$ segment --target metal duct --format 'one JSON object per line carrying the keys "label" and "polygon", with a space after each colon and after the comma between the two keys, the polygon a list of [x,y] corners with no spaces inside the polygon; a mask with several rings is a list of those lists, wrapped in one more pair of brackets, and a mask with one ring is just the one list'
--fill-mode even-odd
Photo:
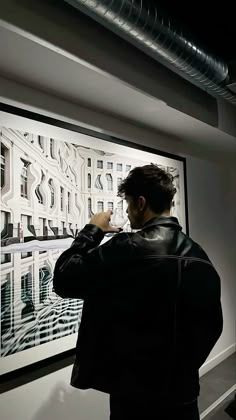
{"label": "metal duct", "polygon": [[63,0],[102,24],[169,68],[215,97],[220,97],[236,105],[236,96],[232,94],[225,84],[228,82],[228,66],[224,61],[210,54],[191,40],[186,38],[170,21],[159,15],[157,8],[147,1],[143,0]]}

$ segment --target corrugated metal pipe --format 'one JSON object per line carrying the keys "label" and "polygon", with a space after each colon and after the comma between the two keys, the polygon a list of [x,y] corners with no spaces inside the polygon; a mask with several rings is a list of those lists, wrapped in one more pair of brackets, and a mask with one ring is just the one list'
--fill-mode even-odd
{"label": "corrugated metal pipe", "polygon": [[220,97],[236,105],[236,96],[228,89],[226,85],[229,79],[228,72],[228,66],[223,60],[210,54],[191,40],[186,37],[169,20],[160,15],[156,6],[146,0],[65,0],[65,1],[91,17],[106,27],[122,37],[170,69],[215,97]]}

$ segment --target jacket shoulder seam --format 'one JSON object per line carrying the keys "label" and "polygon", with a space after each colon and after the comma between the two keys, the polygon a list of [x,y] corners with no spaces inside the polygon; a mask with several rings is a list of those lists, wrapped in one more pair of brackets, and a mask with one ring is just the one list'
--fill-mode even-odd
{"label": "jacket shoulder seam", "polygon": [[203,259],[202,258],[194,257],[181,256],[175,255],[149,255],[142,257],[145,259],[156,259],[154,258],[161,259],[171,259],[182,260],[193,261],[200,262],[213,266],[211,262]]}

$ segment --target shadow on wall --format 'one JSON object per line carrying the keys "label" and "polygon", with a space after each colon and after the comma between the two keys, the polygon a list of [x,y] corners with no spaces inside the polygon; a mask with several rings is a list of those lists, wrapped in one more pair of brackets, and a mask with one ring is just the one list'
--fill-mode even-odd
{"label": "shadow on wall", "polygon": [[48,397],[48,399],[41,407],[31,420],[104,420],[109,420],[109,398],[107,394],[91,390],[82,391],[65,385],[64,383],[58,383],[51,394]]}

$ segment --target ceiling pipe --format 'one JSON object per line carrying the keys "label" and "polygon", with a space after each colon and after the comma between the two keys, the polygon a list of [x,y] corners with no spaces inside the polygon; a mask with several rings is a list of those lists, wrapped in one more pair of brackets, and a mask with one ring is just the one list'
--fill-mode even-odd
{"label": "ceiling pipe", "polygon": [[138,48],[176,73],[207,92],[217,98],[223,98],[236,106],[236,96],[226,87],[229,81],[228,68],[227,64],[221,59],[209,53],[183,34],[170,20],[163,17],[159,12],[157,8],[147,0],[63,0],[65,1],[131,43]]}

